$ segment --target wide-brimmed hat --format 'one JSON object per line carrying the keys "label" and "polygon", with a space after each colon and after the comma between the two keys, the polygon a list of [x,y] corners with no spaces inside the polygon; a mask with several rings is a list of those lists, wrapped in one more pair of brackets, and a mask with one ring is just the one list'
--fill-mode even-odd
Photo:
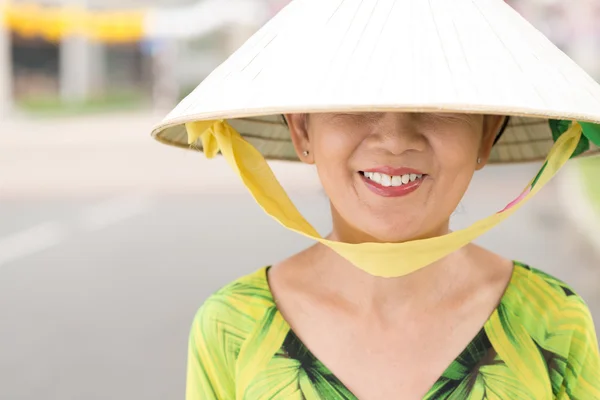
{"label": "wide-brimmed hat", "polygon": [[[446,111],[512,115],[493,149],[489,163],[503,163],[545,159],[556,138],[547,120],[574,120],[600,123],[600,86],[568,57],[510,7],[500,0],[379,0],[293,0],[287,7],[254,35],[186,98],[154,129],[153,136],[161,142],[190,149],[202,150],[202,143],[189,143],[184,123],[196,120],[225,119],[268,159],[298,160],[281,114],[333,111]],[[580,150],[590,153],[599,151],[593,143]]]}
{"label": "wide-brimmed hat", "polygon": [[[596,153],[600,144],[600,86],[567,56],[502,0],[293,0],[208,77],[153,130],[153,136],[163,143],[204,151],[209,158],[221,153],[265,211],[287,228],[318,241],[334,250],[368,273],[388,277],[405,275],[429,264],[460,248],[505,219],[541,189],[573,155]],[[264,158],[295,160],[296,155],[281,114],[294,113],[342,112],[349,111],[460,112],[511,116],[498,137],[490,162],[501,163],[547,159],[540,171],[517,198],[502,210],[468,228],[439,237],[398,243],[369,243],[351,244],[326,240],[302,217],[273,175]]]}

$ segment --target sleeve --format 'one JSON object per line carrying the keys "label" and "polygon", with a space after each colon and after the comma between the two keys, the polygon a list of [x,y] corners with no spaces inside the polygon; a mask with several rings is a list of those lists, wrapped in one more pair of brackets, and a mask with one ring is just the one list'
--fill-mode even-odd
{"label": "sleeve", "polygon": [[580,298],[580,323],[577,324],[571,345],[571,349],[567,363],[567,371],[565,377],[565,387],[569,399],[574,400],[600,399],[600,356],[597,337],[592,318],[588,308]]}
{"label": "sleeve", "polygon": [[226,347],[223,339],[224,335],[219,334],[218,310],[215,309],[215,304],[208,300],[198,311],[193,321],[189,336],[186,385],[186,400],[227,400],[235,398],[235,389],[233,377],[227,361]]}

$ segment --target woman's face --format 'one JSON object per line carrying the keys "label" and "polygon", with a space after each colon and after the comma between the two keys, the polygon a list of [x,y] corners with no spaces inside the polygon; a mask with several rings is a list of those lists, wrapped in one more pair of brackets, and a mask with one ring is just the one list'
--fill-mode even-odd
{"label": "woman's face", "polygon": [[369,241],[384,242],[398,242],[442,235],[448,232],[449,219],[466,191],[475,171],[486,163],[495,137],[504,119],[498,116],[440,113],[339,113],[293,114],[286,116],[298,156],[306,163],[315,164],[322,184],[331,202],[335,236],[337,240],[353,243]]}

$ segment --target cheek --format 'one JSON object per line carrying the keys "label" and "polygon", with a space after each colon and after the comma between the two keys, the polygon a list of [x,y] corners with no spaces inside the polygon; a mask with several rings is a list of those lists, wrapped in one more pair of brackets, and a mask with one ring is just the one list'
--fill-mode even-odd
{"label": "cheek", "polygon": [[449,202],[449,208],[455,207],[460,201],[468,187],[475,171],[478,148],[478,139],[473,135],[464,135],[459,139],[457,134],[454,140],[440,141],[432,146],[437,166],[437,176],[435,180],[437,184],[437,190],[445,196]]}
{"label": "cheek", "polygon": [[358,140],[356,135],[331,130],[316,136],[311,140],[315,158],[315,164],[319,178],[325,192],[330,200],[340,212],[347,206],[353,203],[351,199],[355,190],[353,188],[356,184],[358,177],[357,171],[353,169],[353,158],[360,143],[360,136]]}
{"label": "cheek", "polygon": [[476,148],[472,146],[465,146],[461,147],[455,147],[445,146],[437,152],[437,157],[440,162],[440,166],[446,170],[451,170],[456,171],[473,169],[477,154]]}
{"label": "cheek", "polygon": [[444,133],[430,138],[430,143],[434,151],[435,155],[441,166],[448,169],[459,169],[467,167],[472,167],[478,155],[481,139],[480,129],[466,126],[461,129],[448,130]]}
{"label": "cheek", "polygon": [[356,149],[360,143],[360,136],[332,130],[317,133],[311,140],[317,167],[322,166],[326,166],[328,171],[337,175],[348,173]]}

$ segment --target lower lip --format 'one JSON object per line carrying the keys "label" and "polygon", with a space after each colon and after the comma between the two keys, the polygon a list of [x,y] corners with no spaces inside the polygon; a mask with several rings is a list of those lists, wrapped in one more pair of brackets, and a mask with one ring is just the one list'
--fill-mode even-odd
{"label": "lower lip", "polygon": [[400,197],[405,196],[417,190],[421,185],[426,177],[424,174],[421,178],[416,180],[400,186],[392,186],[386,187],[381,185],[359,173],[359,174],[369,189],[376,194],[385,197]]}

